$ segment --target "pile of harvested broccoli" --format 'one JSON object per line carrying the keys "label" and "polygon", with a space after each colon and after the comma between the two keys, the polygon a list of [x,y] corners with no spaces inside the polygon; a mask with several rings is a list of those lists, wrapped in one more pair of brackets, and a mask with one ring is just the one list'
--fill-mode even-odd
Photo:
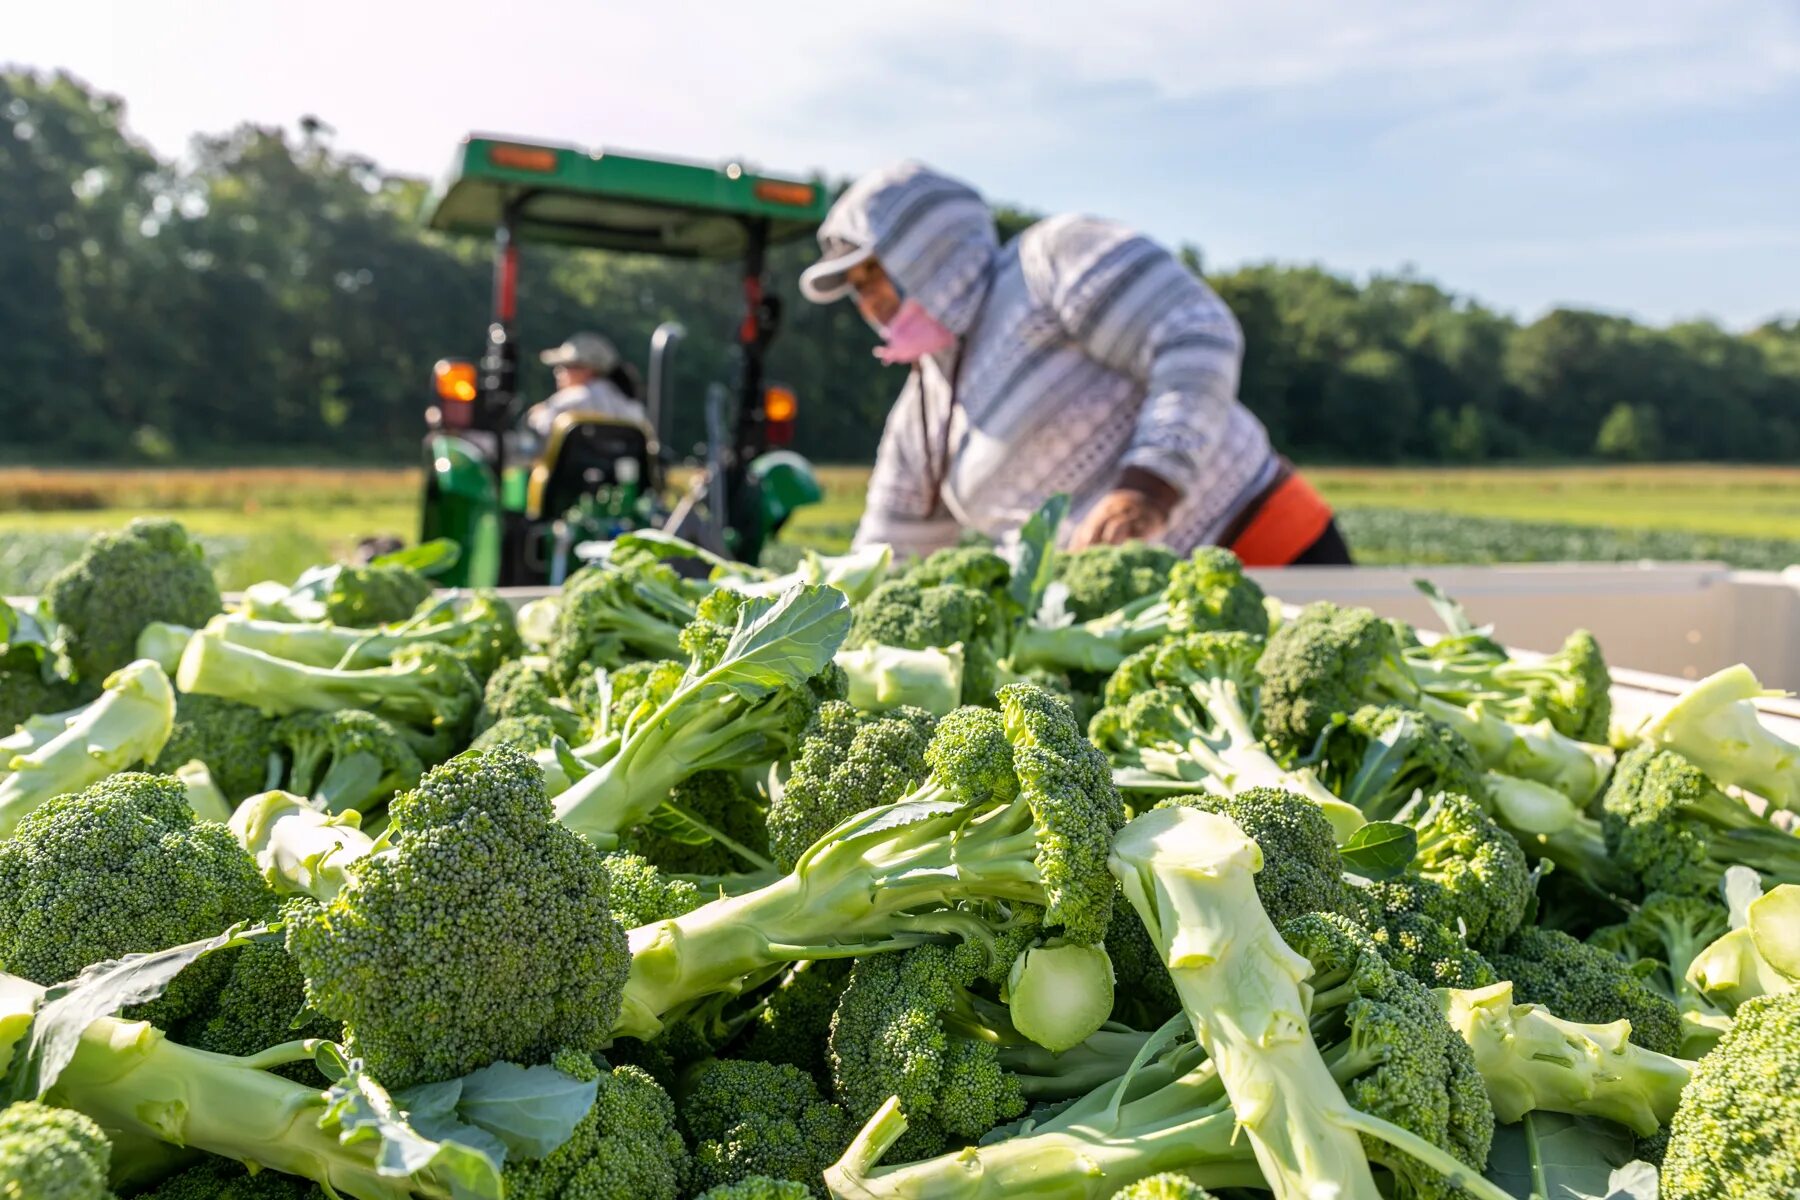
{"label": "pile of harvested broccoli", "polygon": [[1489,1200],[1591,1196],[1789,1200],[1800,1193],[1800,753],[1758,716],[1762,686],[1741,666],[1703,681],[1637,729],[1616,721],[1601,647],[1581,630],[1548,656],[1511,650],[1427,584],[1441,632],[1333,604],[1284,609],[1226,551],[1129,545],[1060,553],[1049,509],[1010,551],[967,545],[904,564],[882,548],[777,576],[692,553],[711,573],[676,570],[682,542],[628,535],[521,618],[494,592],[444,592],[403,562],[315,570],[226,598],[180,525],[151,519],[101,537],[31,605],[0,604],[0,1200],[1001,1200]]}

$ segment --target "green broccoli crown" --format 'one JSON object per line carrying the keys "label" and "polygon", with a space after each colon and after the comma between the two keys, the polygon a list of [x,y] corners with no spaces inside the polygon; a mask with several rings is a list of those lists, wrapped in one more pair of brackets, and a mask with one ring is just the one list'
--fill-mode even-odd
{"label": "green broccoli crown", "polygon": [[[1395,819],[1415,829],[1418,850],[1407,874],[1394,883],[1376,883],[1372,890],[1380,898],[1386,890],[1414,893],[1414,903],[1391,904],[1384,898],[1380,901],[1390,909],[1420,911],[1461,932],[1478,952],[1494,949],[1521,926],[1533,895],[1531,870],[1517,841],[1489,817],[1481,805],[1463,795],[1444,793],[1429,798],[1417,797],[1400,810]],[[1435,886],[1423,888],[1413,886],[1421,881]]]}
{"label": "green broccoli crown", "polygon": [[1191,697],[1183,689],[1157,684],[1137,692],[1121,704],[1109,705],[1096,712],[1090,720],[1088,730],[1090,740],[1121,766],[1138,766],[1146,749],[1179,755],[1194,742],[1205,737],[1207,731],[1191,707]]}
{"label": "green broccoli crown", "polygon": [[1092,620],[1125,607],[1132,602],[1161,593],[1180,557],[1163,547],[1134,541],[1116,545],[1097,545],[1056,557],[1053,577],[1067,589],[1066,607],[1078,621]]}
{"label": "green broccoli crown", "polygon": [[695,883],[662,874],[655,862],[636,853],[617,851],[605,855],[602,861],[608,883],[607,896],[614,919],[622,926],[629,929],[678,916],[699,906],[703,899]]}
{"label": "green broccoli crown", "polygon": [[1447,725],[1408,708],[1391,705],[1365,705],[1334,721],[1325,735],[1325,752],[1319,767],[1321,780],[1338,796],[1362,810],[1372,821],[1389,819],[1419,791],[1430,796],[1444,791],[1482,798],[1486,793],[1485,766],[1466,738]]}
{"label": "green broccoli crown", "polygon": [[507,718],[540,717],[550,722],[556,734],[573,743],[580,736],[580,716],[555,701],[556,687],[546,669],[522,659],[514,659],[503,663],[488,677],[484,690],[482,705],[474,727],[480,732]]}
{"label": "green broccoli crown", "polygon": [[1174,564],[1163,596],[1171,611],[1171,627],[1183,631],[1237,631],[1262,635],[1270,627],[1263,589],[1244,574],[1242,562],[1228,550],[1212,546],[1197,547],[1189,558]]}
{"label": "green broccoli crown", "polygon": [[1800,1191],[1800,1095],[1800,991],[1753,1000],[1738,1009],[1734,1026],[1695,1067],[1673,1120],[1661,1176],[1661,1194],[1671,1200],[1713,1200],[1717,1197],[1742,1197],[1746,1200],[1784,1200]]}
{"label": "green broccoli crown", "polygon": [[1715,893],[1724,871],[1734,863],[1755,868],[1772,883],[1800,882],[1800,840],[1766,822],[1739,800],[1722,792],[1701,770],[1679,754],[1644,742],[1620,758],[1603,799],[1603,824],[1608,850],[1626,870],[1641,877],[1645,891],[1666,891],[1705,896]]}
{"label": "green broccoli crown", "polygon": [[1692,1057],[1712,1042],[1728,1023],[1724,1013],[1686,979],[1691,964],[1730,928],[1730,910],[1711,897],[1653,892],[1632,909],[1624,922],[1596,930],[1587,941],[1608,950],[1651,982],[1681,1010],[1686,1030],[1682,1052]]}
{"label": "green broccoli crown", "polygon": [[1190,688],[1229,684],[1237,690],[1239,702],[1247,713],[1254,716],[1262,683],[1258,664],[1266,646],[1266,639],[1256,634],[1239,631],[1210,631],[1190,634],[1169,640],[1158,648],[1151,666],[1151,673],[1158,684]]}
{"label": "green broccoli crown", "polygon": [[316,1183],[268,1168],[251,1174],[241,1163],[212,1155],[199,1163],[159,1183],[153,1190],[137,1194],[132,1200],[326,1200],[326,1194]]}
{"label": "green broccoli crown", "polygon": [[990,800],[1005,804],[1019,793],[1014,770],[1014,749],[1003,718],[997,711],[967,705],[948,714],[939,722],[923,757],[935,781],[954,799],[963,803],[976,803]]}
{"label": "green broccoli crown", "polygon": [[281,719],[274,727],[273,740],[286,757],[287,769],[282,789],[310,798],[332,813],[369,810],[401,790],[417,785],[425,765],[399,729],[374,713],[352,708],[327,712],[300,712]]}
{"label": "green broccoli crown", "polygon": [[694,607],[694,617],[685,624],[678,634],[678,648],[702,671],[717,664],[729,642],[747,597],[731,589],[721,588],[702,597]]}
{"label": "green broccoli crown", "polygon": [[177,1040],[201,1050],[244,1057],[298,1038],[336,1039],[342,1034],[339,1024],[306,1011],[305,979],[296,963],[280,943],[259,941],[230,952],[229,974],[204,1007],[178,1031]]}
{"label": "green broccoli crown", "polygon": [[[1459,932],[1424,910],[1432,906],[1422,902],[1413,889],[1399,889],[1386,894],[1396,902],[1396,907],[1383,909],[1370,917],[1371,935],[1391,966],[1432,988],[1478,988],[1498,982],[1498,976],[1488,959],[1472,948]],[[1425,891],[1433,886],[1423,880],[1415,881]]]}
{"label": "green broccoli crown", "polygon": [[807,1184],[791,1180],[780,1180],[757,1174],[734,1183],[712,1188],[700,1195],[696,1200],[806,1200],[814,1194]]}
{"label": "green broccoli crown", "polygon": [[1141,1179],[1114,1193],[1111,1200],[1213,1200],[1212,1194],[1182,1173],[1162,1173]]}
{"label": "green broccoli crown", "polygon": [[596,1100],[568,1139],[541,1160],[508,1159],[502,1175],[507,1200],[621,1200],[627,1196],[644,1200],[678,1200],[689,1167],[686,1148],[677,1126],[674,1104],[652,1077],[636,1066],[620,1065],[600,1072],[586,1056],[563,1051],[552,1060],[559,1069],[579,1079],[598,1079]]}
{"label": "green broccoli crown", "polygon": [[672,658],[682,652],[679,640],[682,627],[695,618],[695,598],[689,584],[664,562],[643,562],[624,567],[598,567],[580,571],[565,584],[548,648],[551,676],[566,693],[581,677],[597,668],[614,668],[633,657]]}
{"label": "green broccoli crown", "polygon": [[275,723],[254,706],[218,696],[181,694],[177,699],[176,715],[171,734],[150,770],[167,774],[196,759],[206,764],[214,780],[230,800],[239,800],[264,788],[270,754],[275,748]]}
{"label": "green broccoli crown", "polygon": [[985,1028],[979,1000],[969,991],[992,967],[985,946],[966,942],[951,946],[929,944],[899,953],[869,955],[855,962],[830,1028],[830,1064],[835,1091],[858,1122],[866,1120],[891,1096],[898,1096],[910,1127],[900,1151],[903,1157],[921,1157],[941,1152],[953,1138],[973,1140],[1025,1111],[1027,1101],[1016,1078],[1003,1067],[995,1037]]}
{"label": "green broccoli crown", "polygon": [[108,1185],[112,1146],[96,1123],[80,1113],[26,1100],[0,1110],[0,1195],[19,1200],[112,1200]]}
{"label": "green broccoli crown", "polygon": [[1343,608],[1321,600],[1309,605],[1272,633],[1259,663],[1263,720],[1269,739],[1285,751],[1307,753],[1338,714],[1353,712],[1367,703],[1405,702],[1415,689],[1404,669],[1400,646],[1390,625],[1365,608]]}
{"label": "green broccoli crown", "polygon": [[1343,879],[1343,868],[1332,827],[1314,803],[1304,797],[1275,788],[1256,787],[1223,798],[1207,795],[1183,795],[1165,800],[1156,807],[1188,807],[1229,816],[1261,849],[1264,863],[1255,876],[1256,891],[1271,921],[1279,927],[1309,913],[1330,913],[1361,920],[1366,906],[1356,890]]}
{"label": "green broccoli crown", "polygon": [[42,594],[45,605],[60,627],[59,636],[78,680],[97,682],[135,658],[137,638],[146,625],[156,621],[197,628],[221,610],[219,591],[200,548],[177,521],[157,518],[137,518],[122,531],[102,533],[90,541],[79,558],[53,577]]}
{"label": "green broccoli crown", "polygon": [[551,718],[538,714],[501,717],[474,738],[469,748],[480,751],[499,746],[511,746],[528,753],[550,749],[557,738],[562,736],[557,724]]}
{"label": "green broccoli crown", "polygon": [[[1418,1135],[1478,1171],[1485,1168],[1494,1128],[1494,1113],[1470,1047],[1448,1023],[1432,994],[1420,982],[1390,967],[1369,935],[1351,920],[1327,914],[1313,914],[1282,926],[1282,937],[1312,964],[1312,1032],[1350,1104]],[[1406,1196],[1451,1198],[1459,1194],[1438,1172],[1367,1134],[1363,1139],[1371,1163],[1384,1167],[1398,1178]]]}
{"label": "green broccoli crown", "polygon": [[934,717],[920,709],[901,708],[877,717],[865,717],[846,702],[834,701],[820,705],[793,761],[791,772],[780,794],[772,800],[767,816],[768,842],[776,864],[789,871],[802,853],[839,822],[859,812],[898,800],[916,787],[929,771],[925,753],[937,723]]}
{"label": "green broccoli crown", "polygon": [[964,654],[963,700],[970,703],[991,703],[998,679],[998,664],[1005,651],[1006,617],[992,594],[977,587],[953,581],[923,584],[910,577],[883,582],[856,608],[846,647],[882,645],[914,650],[962,645]]}
{"label": "green broccoli crown", "polygon": [[1516,998],[1523,1003],[1541,1004],[1560,1017],[1582,1023],[1601,1024],[1622,1019],[1631,1022],[1633,1043],[1668,1055],[1678,1053],[1682,1036],[1681,1020],[1675,1004],[1605,948],[1585,943],[1559,930],[1528,926],[1517,932],[1491,960],[1500,977],[1512,981]]}
{"label": "green broccoli crown", "polygon": [[[766,815],[758,799],[746,791],[735,771],[702,771],[684,779],[671,789],[667,807],[645,824],[637,827],[626,838],[628,847],[666,871],[697,876],[725,875],[767,865],[769,838]],[[757,858],[750,860],[728,843],[733,843]],[[716,831],[730,842],[720,840],[709,831]]]}
{"label": "green broccoli crown", "polygon": [[36,663],[14,669],[0,668],[0,737],[5,737],[32,716],[64,712],[77,706],[81,700],[81,692],[77,687],[64,680],[45,680]]}
{"label": "green broccoli crown", "polygon": [[734,1056],[769,1062],[790,1064],[817,1078],[825,1078],[831,1024],[852,965],[851,960],[812,960],[799,962],[787,970],[756,1013],[755,1020],[733,1051]]}
{"label": "green broccoli crown", "polygon": [[[13,838],[0,843],[0,969],[46,985],[73,978],[86,966],[129,953],[153,951],[218,934],[237,922],[270,915],[276,904],[254,863],[223,825],[195,819],[182,784],[173,777],[132,772],[115,775],[80,792],[52,798],[22,819]],[[223,960],[206,959],[182,974],[163,997],[145,1008],[144,1017],[170,1021],[191,1014],[222,976]]]}
{"label": "green broccoli crown", "polygon": [[692,1168],[688,1185],[698,1191],[742,1181],[756,1175],[807,1181],[822,1195],[821,1177],[825,1167],[835,1160],[856,1129],[842,1108],[823,1099],[813,1079],[791,1065],[715,1059],[700,1063],[686,1073],[679,1091],[678,1111],[692,1145]]}
{"label": "green broccoli crown", "polygon": [[524,754],[505,747],[461,755],[425,774],[418,787],[395,798],[389,806],[392,848],[351,865],[346,884],[329,903],[289,923],[288,948],[306,976],[309,1006],[344,1024],[351,1042],[377,1076],[393,1088],[451,1078],[496,1061],[540,1062],[559,1047],[596,1048],[608,1039],[629,959],[625,936],[608,907],[609,880],[603,853],[556,823],[539,768]]}
{"label": "green broccoli crown", "polygon": [[903,578],[922,587],[955,584],[976,589],[999,599],[1007,590],[1011,580],[1011,567],[1005,558],[988,546],[958,546],[940,549],[909,569]]}
{"label": "green broccoli crown", "polygon": [[396,565],[343,566],[338,572],[325,598],[327,620],[341,626],[363,628],[403,621],[432,595],[432,584],[428,578],[409,568]]}
{"label": "green broccoli crown", "polygon": [[1567,637],[1561,650],[1542,665],[1547,671],[1548,717],[1559,731],[1584,742],[1604,744],[1608,738],[1611,716],[1611,674],[1597,640],[1590,631],[1575,630]]}
{"label": "green broccoli crown", "polygon": [[[1103,941],[1116,888],[1107,864],[1112,837],[1125,823],[1125,811],[1105,756],[1087,740],[1067,703],[1049,691],[1034,684],[1014,683],[998,692],[1005,736],[1010,742],[1019,798],[1029,807],[1037,846],[1035,862],[1045,891],[1045,924],[1060,927],[1069,940],[1091,944]],[[986,777],[996,759],[985,736],[976,743],[965,741],[974,753],[957,761],[956,774],[968,784]],[[939,779],[949,773],[941,759],[956,742],[943,736],[958,716],[955,712],[941,722],[927,754]]]}

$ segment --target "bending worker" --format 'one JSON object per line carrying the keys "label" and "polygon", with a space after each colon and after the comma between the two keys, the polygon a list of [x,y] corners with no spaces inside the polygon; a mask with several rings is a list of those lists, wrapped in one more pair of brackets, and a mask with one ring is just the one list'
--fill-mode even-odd
{"label": "bending worker", "polygon": [[890,542],[900,554],[922,554],[955,543],[965,528],[1004,541],[1052,494],[1066,491],[1073,502],[1063,541],[1073,548],[1142,538],[1185,553],[1201,543],[1229,546],[1250,565],[1349,563],[1349,551],[1324,500],[1272,449],[1265,427],[1236,399],[1243,335],[1225,303],[1159,244],[1118,224],[1073,214],[1045,219],[1001,247],[989,209],[974,189],[910,161],[863,177],[838,199],[818,232],[823,257],[801,276],[802,293],[820,304],[849,295],[883,338],[877,357],[912,367],[882,436],[856,543]]}

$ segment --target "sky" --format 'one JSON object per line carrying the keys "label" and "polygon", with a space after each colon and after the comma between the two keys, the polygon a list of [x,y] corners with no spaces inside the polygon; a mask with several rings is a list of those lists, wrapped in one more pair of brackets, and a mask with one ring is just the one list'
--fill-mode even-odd
{"label": "sky", "polygon": [[1528,318],[1560,304],[1606,309],[1660,322],[1706,316],[1741,329],[1778,314],[1800,315],[1800,0],[1515,0],[1503,5],[1450,0],[1093,0],[726,3],[679,0],[624,4],[561,0],[307,0],[68,0],[13,7],[0,40],[0,63],[67,70],[128,101],[130,126],[161,153],[179,154],[193,133],[318,115],[336,130],[336,144],[406,173],[437,176],[470,130],[842,176],[909,156],[965,178],[991,197],[1039,210],[1095,212],[1202,249],[1209,269],[1251,261],[1316,262],[1349,274],[1411,269],[1457,292]]}

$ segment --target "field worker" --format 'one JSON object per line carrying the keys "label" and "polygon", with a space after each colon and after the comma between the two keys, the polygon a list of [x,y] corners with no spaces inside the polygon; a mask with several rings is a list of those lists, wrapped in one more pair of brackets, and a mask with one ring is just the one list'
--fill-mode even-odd
{"label": "field worker", "polygon": [[529,408],[523,424],[541,442],[548,439],[556,417],[566,412],[593,413],[619,420],[635,422],[649,428],[645,405],[625,392],[616,381],[620,376],[622,360],[611,342],[596,332],[579,332],[570,336],[563,344],[540,353],[540,361],[552,367],[556,390],[549,398]]}
{"label": "field worker", "polygon": [[855,543],[891,542],[899,554],[918,555],[955,543],[965,529],[1005,542],[1046,498],[1065,491],[1073,503],[1061,540],[1071,548],[1143,538],[1185,553],[1201,543],[1229,546],[1250,565],[1345,564],[1351,557],[1327,504],[1271,447],[1265,427],[1236,399],[1243,335],[1225,303],[1159,244],[1119,224],[1074,214],[1046,218],[1001,247],[988,206],[972,188],[912,161],[859,178],[834,204],[817,234],[823,255],[800,279],[806,298],[823,304],[849,295],[884,341],[875,354],[885,363],[907,363],[912,370],[886,422]]}

